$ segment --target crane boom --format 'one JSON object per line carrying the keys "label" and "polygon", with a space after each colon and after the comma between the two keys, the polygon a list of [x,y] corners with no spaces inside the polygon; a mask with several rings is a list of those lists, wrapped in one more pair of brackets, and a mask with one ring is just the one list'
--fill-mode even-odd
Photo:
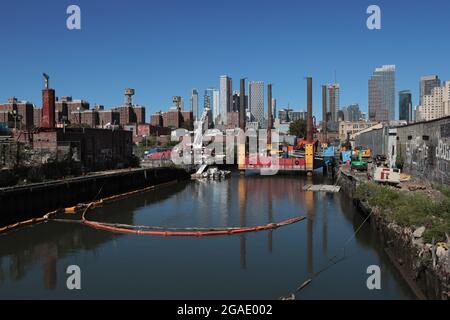
{"label": "crane boom", "polygon": [[203,111],[202,115],[199,121],[197,121],[197,127],[195,130],[194,134],[193,149],[202,149],[203,145],[203,128],[204,122],[205,122],[208,115],[210,109],[206,107]]}

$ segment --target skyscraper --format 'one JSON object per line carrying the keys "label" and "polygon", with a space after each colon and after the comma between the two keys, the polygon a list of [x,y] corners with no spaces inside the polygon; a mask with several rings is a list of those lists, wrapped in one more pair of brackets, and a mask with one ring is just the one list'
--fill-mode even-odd
{"label": "skyscraper", "polygon": [[338,113],[340,109],[340,85],[336,83],[332,83],[334,84],[330,84],[326,85],[327,97],[326,101],[327,103],[327,111],[330,115],[330,121],[337,122],[338,120]]}
{"label": "skyscraper", "polygon": [[222,75],[220,78],[220,108],[218,116],[219,120],[219,123],[222,124],[226,125],[227,123],[227,113],[232,111],[232,79],[226,75]]}
{"label": "skyscraper", "polygon": [[240,106],[240,92],[237,90],[236,89],[233,93],[232,100],[233,108],[232,106],[232,111],[235,112],[239,112]]}
{"label": "skyscraper", "polygon": [[391,120],[395,120],[395,65],[385,65],[380,68],[376,68],[371,78],[368,83],[369,87],[369,120],[374,121],[387,122]]}
{"label": "skyscraper", "polygon": [[412,105],[412,95],[410,90],[399,91],[399,120],[404,120],[410,123],[413,119],[412,112],[413,114]]}
{"label": "skyscraper", "polygon": [[249,81],[249,108],[251,117],[250,122],[258,122],[260,128],[265,128],[264,109],[264,81]]}
{"label": "skyscraper", "polygon": [[220,103],[220,92],[218,89],[214,89],[213,92],[213,107],[212,116],[212,120],[215,124],[219,113]]}
{"label": "skyscraper", "polygon": [[348,121],[353,122],[361,121],[362,115],[361,111],[359,107],[359,104],[356,103],[342,108],[342,112],[344,120],[344,121]]}
{"label": "skyscraper", "polygon": [[420,82],[420,105],[424,104],[423,103],[423,96],[432,94],[432,90],[437,87],[440,87],[441,83],[439,77],[436,75],[428,75],[430,76],[425,76],[421,77]]}
{"label": "skyscraper", "polygon": [[[203,106],[205,110],[205,108],[209,108],[210,110],[208,114],[208,127],[213,123],[215,123],[216,115],[217,111],[217,107],[214,103],[214,94],[217,90],[213,88],[209,88],[205,90],[204,97],[204,102]],[[200,119],[201,115],[199,115]]]}
{"label": "skyscraper", "polygon": [[199,116],[198,101],[198,93],[197,89],[194,88],[192,91],[190,99],[190,112],[194,113],[195,119],[198,119],[200,115]]}

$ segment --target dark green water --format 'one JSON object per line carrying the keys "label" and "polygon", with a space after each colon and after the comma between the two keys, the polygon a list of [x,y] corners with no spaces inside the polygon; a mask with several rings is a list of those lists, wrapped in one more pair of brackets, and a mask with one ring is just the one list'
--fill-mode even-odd
{"label": "dark green water", "polygon": [[[89,215],[98,220],[143,225],[180,226],[247,226],[262,225],[300,215],[307,216],[308,220],[272,231],[215,238],[160,238],[130,235],[119,235],[91,229],[81,225],[52,222],[22,229],[0,237],[0,299],[20,298],[59,299],[123,298],[156,299],[275,299],[288,295],[313,274],[327,265],[330,257],[341,251],[343,245],[364,220],[344,194],[331,194],[303,192],[302,186],[313,181],[305,177],[295,176],[264,177],[254,176],[241,177],[234,176],[230,180],[219,182],[195,182],[183,183],[108,205]],[[414,296],[389,261],[373,230],[367,224],[345,250],[347,259],[320,274],[312,283],[297,295],[297,299],[410,299]],[[81,291],[69,291],[66,286],[66,267],[77,264],[81,269]],[[367,268],[370,264],[381,267],[381,290],[367,290]],[[321,183],[322,178],[316,177],[314,183]]]}

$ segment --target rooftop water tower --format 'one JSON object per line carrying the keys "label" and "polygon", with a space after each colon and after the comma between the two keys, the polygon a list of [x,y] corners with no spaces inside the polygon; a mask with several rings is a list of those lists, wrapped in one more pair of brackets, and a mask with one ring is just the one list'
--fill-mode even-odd
{"label": "rooftop water tower", "polygon": [[173,104],[178,110],[182,110],[182,97],[180,96],[173,96],[172,100]]}
{"label": "rooftop water tower", "polygon": [[133,105],[132,100],[132,98],[135,94],[135,89],[130,88],[126,88],[124,94],[126,98],[126,104],[127,106],[131,106]]}

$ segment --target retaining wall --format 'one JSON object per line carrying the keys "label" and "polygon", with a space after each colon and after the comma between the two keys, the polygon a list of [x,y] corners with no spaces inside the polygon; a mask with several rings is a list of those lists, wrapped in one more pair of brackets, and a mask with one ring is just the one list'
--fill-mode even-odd
{"label": "retaining wall", "polygon": [[45,183],[33,184],[19,187],[3,188],[0,189],[0,227],[33,218],[40,217],[51,211],[61,208],[74,206],[80,203],[85,203],[93,200],[131,191],[175,180],[185,180],[191,177],[186,171],[176,168],[148,168],[146,169],[139,169],[123,170],[101,173],[93,175]]}

